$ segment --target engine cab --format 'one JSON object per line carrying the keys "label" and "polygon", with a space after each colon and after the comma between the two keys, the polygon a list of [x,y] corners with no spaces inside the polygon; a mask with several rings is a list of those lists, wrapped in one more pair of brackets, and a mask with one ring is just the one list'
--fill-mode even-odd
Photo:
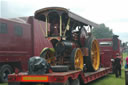
{"label": "engine cab", "polygon": [[[56,52],[52,54],[56,57],[56,64],[61,65],[68,65],[70,66],[71,64],[70,59],[72,62],[72,60],[71,56],[75,54],[76,55],[76,52],[72,54],[73,50],[78,51],[78,55],[77,56],[79,59],[78,61],[77,58],[75,62],[82,62],[82,64],[77,67],[81,66],[80,69],[83,69],[84,62],[83,61],[83,56],[87,56],[88,53],[85,53],[88,51],[85,49],[86,47],[88,42],[87,41],[91,35],[91,30],[93,27],[97,27],[98,25],[73,13],[71,12],[67,9],[59,7],[48,7],[50,8],[46,8],[38,10],[35,13],[35,18],[39,20],[44,21],[46,23],[45,30],[46,28],[45,37],[48,38],[50,40],[53,46],[53,48],[55,51]],[[90,30],[90,32],[87,32],[86,28]],[[84,49],[85,50],[81,50],[83,47]],[[74,59],[73,62],[74,64]],[[75,50],[76,49],[78,50]],[[79,57],[80,56],[82,57]]]}

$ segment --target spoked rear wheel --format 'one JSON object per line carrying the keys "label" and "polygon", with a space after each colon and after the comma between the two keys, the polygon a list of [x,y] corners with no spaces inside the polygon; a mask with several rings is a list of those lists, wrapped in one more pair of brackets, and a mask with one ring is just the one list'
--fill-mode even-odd
{"label": "spoked rear wheel", "polygon": [[88,71],[95,71],[99,69],[100,63],[100,57],[99,46],[98,42],[94,37],[90,37],[89,41],[88,39],[88,44],[87,45],[89,50],[89,54],[88,52],[89,56],[87,56],[87,57],[86,60],[87,58],[86,62]]}
{"label": "spoked rear wheel", "polygon": [[74,70],[83,70],[84,65],[83,60],[83,56],[82,52],[80,48],[76,48],[72,51],[71,56],[71,68]]}
{"label": "spoked rear wheel", "polygon": [[91,57],[92,65],[94,69],[94,70],[98,70],[99,68],[100,63],[99,59],[100,61],[99,51],[98,44],[96,40],[94,40],[92,44],[91,51]]}

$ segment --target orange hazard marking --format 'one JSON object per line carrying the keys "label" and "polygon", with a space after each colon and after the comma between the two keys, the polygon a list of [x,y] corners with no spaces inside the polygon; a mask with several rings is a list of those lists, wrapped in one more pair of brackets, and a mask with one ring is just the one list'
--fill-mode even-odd
{"label": "orange hazard marking", "polygon": [[47,82],[48,80],[48,76],[22,76],[21,81],[26,82]]}

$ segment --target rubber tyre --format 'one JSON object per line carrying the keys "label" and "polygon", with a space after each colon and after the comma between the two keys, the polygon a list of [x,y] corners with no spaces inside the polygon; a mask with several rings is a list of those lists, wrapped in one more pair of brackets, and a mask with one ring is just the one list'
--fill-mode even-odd
{"label": "rubber tyre", "polygon": [[61,65],[57,65],[55,66],[51,66],[53,72],[65,72],[69,71],[69,67],[67,66]]}
{"label": "rubber tyre", "polygon": [[[99,64],[98,69],[94,69],[93,64],[91,57],[93,57],[91,55],[91,51],[92,45],[94,40],[97,40],[92,36],[91,35],[88,39],[88,41],[86,45],[86,46],[88,49],[88,55],[90,56],[86,56],[85,60],[86,58],[85,62],[87,69],[87,71],[92,71],[90,72],[97,71],[99,69],[100,65],[100,52],[98,50],[99,54]],[[98,46],[99,46],[99,45],[98,44]]]}
{"label": "rubber tyre", "polygon": [[71,81],[71,85],[80,85],[80,83],[79,79],[76,79]]}
{"label": "rubber tyre", "polygon": [[65,83],[49,83],[49,85],[71,85],[68,79]]}
{"label": "rubber tyre", "polygon": [[[4,83],[4,82],[8,82],[8,74],[11,74],[13,71],[12,67],[9,65],[3,65],[2,67],[1,65],[0,72],[0,81]],[[5,79],[4,77],[4,73],[6,73],[5,75]]]}
{"label": "rubber tyre", "polygon": [[[70,61],[71,59],[71,70],[83,70],[84,66],[84,64],[83,55],[82,55],[81,56],[80,61],[82,61],[78,64],[81,65],[79,67],[81,68],[76,68],[75,65],[75,61],[76,59],[75,58],[77,54],[77,52],[79,52],[80,50],[81,54],[82,54],[82,52],[80,49],[81,48],[77,48],[73,49],[73,50],[71,54]],[[82,59],[81,60],[81,58],[82,58]]]}

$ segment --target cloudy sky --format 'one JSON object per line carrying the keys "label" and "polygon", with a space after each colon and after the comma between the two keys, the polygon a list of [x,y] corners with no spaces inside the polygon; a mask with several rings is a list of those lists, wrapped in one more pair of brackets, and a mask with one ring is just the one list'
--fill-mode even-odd
{"label": "cloudy sky", "polygon": [[73,12],[99,24],[104,23],[105,23],[105,25],[113,30],[114,34],[115,34],[119,35],[121,40],[126,41],[128,41],[128,0],[0,0],[0,17],[8,18],[24,16],[28,16],[33,15],[35,10],[46,7],[55,6],[64,7],[69,9]]}

